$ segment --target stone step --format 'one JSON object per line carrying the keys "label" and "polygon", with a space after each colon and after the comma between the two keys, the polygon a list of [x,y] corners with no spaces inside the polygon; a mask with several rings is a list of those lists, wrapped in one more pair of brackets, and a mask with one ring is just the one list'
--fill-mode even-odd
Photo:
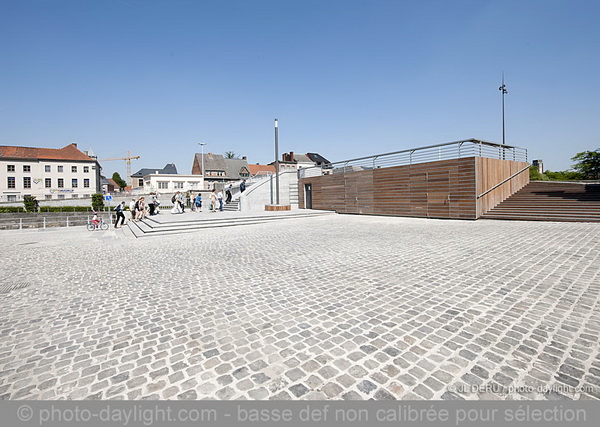
{"label": "stone step", "polygon": [[[133,221],[128,223],[128,228],[135,237],[143,237],[170,234],[178,234],[210,228],[228,227],[257,224],[280,220],[301,218],[318,216],[336,213],[328,211],[313,211],[305,213],[299,213],[279,215],[262,215],[239,217],[232,218],[198,219],[192,217],[176,221],[160,222],[153,218],[149,218],[143,221],[137,222]],[[214,214],[219,216],[219,213]]]}

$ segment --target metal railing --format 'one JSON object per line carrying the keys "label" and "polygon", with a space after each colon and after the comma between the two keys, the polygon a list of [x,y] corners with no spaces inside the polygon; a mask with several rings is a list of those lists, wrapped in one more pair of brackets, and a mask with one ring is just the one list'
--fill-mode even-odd
{"label": "metal railing", "polygon": [[486,195],[492,191],[516,177],[525,171],[529,170],[530,166],[528,165],[519,171],[515,173],[511,176],[505,179],[492,187],[476,197],[479,199]]}
{"label": "metal railing", "polygon": [[300,178],[315,176],[358,171],[389,167],[409,165],[430,162],[471,157],[482,157],[527,162],[527,149],[474,139],[468,139],[416,148],[348,160],[307,168],[300,169],[298,173]]}

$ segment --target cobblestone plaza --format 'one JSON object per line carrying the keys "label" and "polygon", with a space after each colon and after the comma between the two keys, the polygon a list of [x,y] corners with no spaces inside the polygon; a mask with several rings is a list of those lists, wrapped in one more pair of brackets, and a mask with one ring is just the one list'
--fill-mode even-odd
{"label": "cobblestone plaza", "polygon": [[184,234],[133,239],[118,232],[88,232],[82,228],[40,231],[0,232],[4,257],[0,295],[0,399],[530,399],[600,399],[600,306],[600,227],[594,224],[493,221],[449,221],[401,218],[331,215],[234,227],[205,229]]}

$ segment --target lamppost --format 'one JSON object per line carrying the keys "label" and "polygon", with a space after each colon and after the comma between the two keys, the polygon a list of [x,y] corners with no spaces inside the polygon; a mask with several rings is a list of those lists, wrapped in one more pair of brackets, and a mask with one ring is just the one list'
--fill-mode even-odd
{"label": "lamppost", "polygon": [[276,204],[278,205],[280,204],[279,187],[279,167],[278,140],[278,120],[276,119],[274,120],[275,132],[275,157],[276,157],[275,161],[276,191]]}
{"label": "lamppost", "polygon": [[502,98],[502,144],[505,145],[505,123],[504,104],[504,95],[508,93],[506,89],[506,87],[504,83],[504,72],[502,75],[502,85],[498,88],[501,92]]}
{"label": "lamppost", "polygon": [[203,186],[206,190],[205,174],[204,165],[204,146],[208,144],[207,143],[199,142],[201,143],[197,143],[201,146],[202,153],[201,162],[201,168],[203,180]]}

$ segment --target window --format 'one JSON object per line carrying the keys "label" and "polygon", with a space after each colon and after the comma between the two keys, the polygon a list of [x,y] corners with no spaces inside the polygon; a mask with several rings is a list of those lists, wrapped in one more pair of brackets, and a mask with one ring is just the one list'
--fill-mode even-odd
{"label": "window", "polygon": [[15,189],[16,187],[16,178],[14,177],[8,177],[8,188],[11,189]]}
{"label": "window", "polygon": [[23,165],[23,172],[31,172],[31,166],[29,165]]}
{"label": "window", "polygon": [[143,179],[139,179],[138,181],[138,185],[139,187],[143,187],[144,183]]}
{"label": "window", "polygon": [[52,196],[51,194],[49,195],[45,195],[45,200],[52,200]]}
{"label": "window", "polygon": [[15,195],[8,195],[7,197],[7,201],[10,202],[16,202],[17,200],[17,196]]}
{"label": "window", "polygon": [[78,194],[72,194],[72,198],[78,198]]}
{"label": "window", "polygon": [[174,188],[177,189],[183,189],[183,182],[174,182],[173,185],[174,183]]}
{"label": "window", "polygon": [[31,177],[24,177],[23,180],[23,188],[30,189],[31,187]]}
{"label": "window", "polygon": [[72,179],[72,188],[77,188],[78,186],[78,180],[76,179]]}
{"label": "window", "polygon": [[58,197],[58,199],[65,199],[65,195],[63,194],[59,194]]}
{"label": "window", "polygon": [[57,172],[62,173],[63,171],[63,167],[64,166],[60,165],[58,166],[57,167]]}
{"label": "window", "polygon": [[63,178],[59,178],[58,181],[58,188],[64,188],[64,180]]}
{"label": "window", "polygon": [[45,172],[47,173],[51,172],[51,165],[45,165]]}
{"label": "window", "polygon": [[84,188],[89,188],[90,186],[90,180],[88,179],[84,179]]}
{"label": "window", "polygon": [[71,169],[72,173],[77,173],[77,166],[72,166]]}
{"label": "window", "polygon": [[45,188],[51,188],[51,179],[49,178],[45,178]]}
{"label": "window", "polygon": [[84,166],[83,168],[83,172],[85,173],[89,173],[89,166]]}
{"label": "window", "polygon": [[15,172],[15,165],[7,165],[7,172]]}
{"label": "window", "polygon": [[161,181],[159,182],[158,183],[158,188],[161,189],[166,189],[170,188],[168,186],[168,182],[165,182]]}

